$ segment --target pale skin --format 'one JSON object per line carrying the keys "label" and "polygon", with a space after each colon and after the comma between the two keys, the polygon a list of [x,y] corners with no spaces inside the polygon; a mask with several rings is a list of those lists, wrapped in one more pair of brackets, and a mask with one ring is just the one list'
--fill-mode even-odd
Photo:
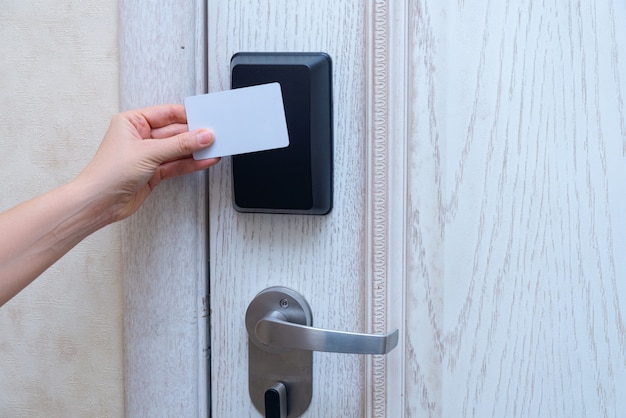
{"label": "pale skin", "polygon": [[219,159],[194,160],[191,155],[195,151],[208,147],[215,141],[212,132],[204,129],[188,132],[185,110],[182,105],[164,105],[130,111],[113,116],[109,127],[95,156],[83,171],[71,182],[21,204],[0,214],[0,307],[28,285],[66,253],[86,237],[103,227],[126,218],[136,212],[160,181],[206,169],[217,163]]}

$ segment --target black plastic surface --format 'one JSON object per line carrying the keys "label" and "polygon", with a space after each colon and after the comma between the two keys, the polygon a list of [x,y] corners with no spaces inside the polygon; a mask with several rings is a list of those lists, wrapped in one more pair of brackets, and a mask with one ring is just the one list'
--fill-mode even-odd
{"label": "black plastic surface", "polygon": [[231,88],[237,88],[274,82],[280,83],[283,96],[290,145],[282,149],[233,156],[233,187],[234,205],[237,210],[244,212],[314,214],[321,215],[329,213],[332,209],[333,173],[332,65],[330,57],[323,53],[237,53],[231,59]]}
{"label": "black plastic surface", "polygon": [[266,418],[280,418],[280,412],[279,395],[275,389],[269,389],[265,394],[265,414]]}
{"label": "black plastic surface", "polygon": [[273,388],[269,388],[265,393],[265,418],[282,418],[287,415],[286,412],[281,409],[281,399],[280,394],[277,389]]}

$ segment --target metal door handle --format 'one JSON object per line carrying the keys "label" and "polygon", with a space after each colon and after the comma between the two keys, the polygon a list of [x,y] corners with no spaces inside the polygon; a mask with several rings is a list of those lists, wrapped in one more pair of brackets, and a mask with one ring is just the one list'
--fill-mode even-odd
{"label": "metal door handle", "polygon": [[255,328],[256,339],[266,346],[281,348],[297,349],[314,351],[343,353],[366,354],[387,354],[397,346],[399,334],[397,329],[387,334],[380,335],[329,330],[302,325],[289,322],[285,316],[279,312],[273,311],[257,322]]}
{"label": "metal door handle", "polygon": [[[285,287],[271,287],[260,292],[252,301],[248,307],[245,320],[249,339],[249,390],[252,401],[256,408],[267,416],[277,416],[287,410],[287,418],[299,417],[308,407],[312,396],[312,351],[344,353],[369,354],[387,354],[397,346],[399,337],[399,330],[380,335],[330,330],[312,327],[312,312],[307,302],[299,293]],[[278,406],[285,399],[286,407]],[[282,392],[275,388],[284,388]]]}

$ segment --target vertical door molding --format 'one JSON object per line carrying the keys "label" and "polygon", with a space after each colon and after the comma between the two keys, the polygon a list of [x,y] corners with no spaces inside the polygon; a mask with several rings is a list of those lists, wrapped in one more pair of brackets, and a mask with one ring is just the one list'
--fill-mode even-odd
{"label": "vertical door molding", "polygon": [[404,371],[403,360],[405,356],[404,340],[405,330],[404,326],[406,262],[406,230],[409,226],[406,211],[406,180],[407,170],[406,165],[409,136],[407,128],[409,120],[407,114],[409,106],[407,91],[408,61],[408,1],[379,0],[368,3],[367,64],[367,106],[366,110],[367,136],[367,212],[366,216],[368,244],[367,263],[367,278],[369,282],[367,300],[369,332],[382,333],[389,329],[399,328],[401,337],[398,347],[389,356],[373,356],[367,364],[368,414],[375,417],[402,416],[404,412]]}
{"label": "vertical door molding", "polygon": [[[139,211],[122,225],[122,247],[124,299],[124,332],[125,408],[127,416],[164,416],[206,417],[208,413],[207,362],[208,341],[207,336],[207,225],[206,180],[204,174],[198,173],[162,183]],[[132,1],[120,0],[120,93],[122,110],[164,103],[181,103],[186,95],[202,93],[206,91],[205,2],[201,0],[183,3],[172,0],[161,0],[157,6],[146,0]]]}

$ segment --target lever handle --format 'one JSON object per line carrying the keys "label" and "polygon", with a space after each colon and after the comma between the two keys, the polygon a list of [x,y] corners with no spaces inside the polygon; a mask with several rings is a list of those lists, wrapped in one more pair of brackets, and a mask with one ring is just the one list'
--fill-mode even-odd
{"label": "lever handle", "polygon": [[272,347],[327,352],[364,354],[387,354],[397,346],[399,333],[397,329],[389,333],[380,335],[338,331],[318,328],[292,323],[280,318],[281,314],[277,312],[273,312],[257,322],[255,329],[256,338],[263,344]]}
{"label": "lever handle", "polygon": [[248,334],[249,390],[252,402],[260,413],[265,413],[266,417],[282,417],[285,413],[287,418],[299,417],[307,410],[312,398],[312,387],[313,351],[365,354],[387,354],[398,345],[399,331],[395,330],[387,334],[378,335],[330,330],[313,327],[312,315],[310,307],[304,297],[292,289],[277,286],[268,288],[256,295],[248,307],[245,318],[246,329]]}

